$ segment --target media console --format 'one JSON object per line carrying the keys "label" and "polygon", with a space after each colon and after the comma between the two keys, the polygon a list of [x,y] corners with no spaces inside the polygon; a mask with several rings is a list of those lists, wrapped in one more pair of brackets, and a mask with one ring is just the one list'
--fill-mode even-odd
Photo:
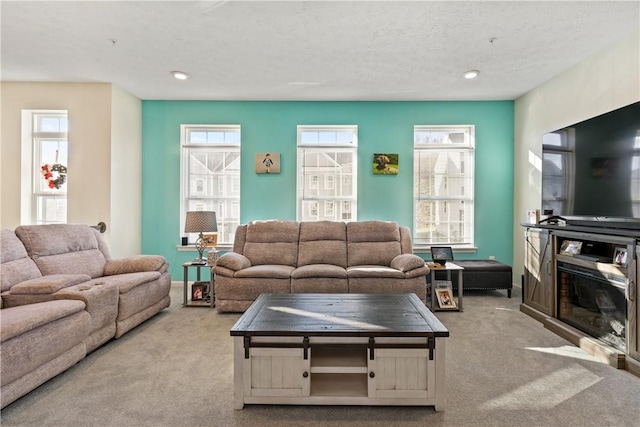
{"label": "media console", "polygon": [[525,230],[525,255],[522,311],[542,322],[544,326],[617,368],[625,368],[640,377],[640,330],[638,323],[640,316],[640,306],[637,302],[639,269],[638,256],[640,252],[640,230],[580,225],[538,224],[522,224]]}

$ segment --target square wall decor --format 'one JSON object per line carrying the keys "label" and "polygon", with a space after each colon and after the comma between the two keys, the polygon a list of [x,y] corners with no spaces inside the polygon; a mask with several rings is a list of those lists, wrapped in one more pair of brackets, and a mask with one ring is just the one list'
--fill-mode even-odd
{"label": "square wall decor", "polygon": [[398,174],[399,166],[399,157],[398,153],[394,154],[374,153],[373,156],[373,174],[388,174],[393,175]]}
{"label": "square wall decor", "polygon": [[254,159],[254,165],[255,173],[260,174],[280,174],[280,153],[268,152],[270,153],[256,153]]}

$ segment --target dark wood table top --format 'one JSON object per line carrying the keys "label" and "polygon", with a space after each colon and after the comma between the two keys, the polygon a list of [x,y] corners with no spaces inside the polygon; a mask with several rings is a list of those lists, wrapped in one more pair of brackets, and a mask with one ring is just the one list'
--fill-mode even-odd
{"label": "dark wood table top", "polygon": [[405,294],[261,294],[230,330],[231,336],[316,336],[377,337],[389,336],[396,337],[446,337],[450,334],[446,328],[414,293]]}

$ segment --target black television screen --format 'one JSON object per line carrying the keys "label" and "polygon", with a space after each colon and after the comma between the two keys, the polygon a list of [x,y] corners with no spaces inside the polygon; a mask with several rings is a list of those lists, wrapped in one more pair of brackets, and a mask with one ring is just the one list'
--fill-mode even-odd
{"label": "black television screen", "polygon": [[542,188],[542,210],[553,210],[553,215],[570,218],[605,220],[606,219],[640,219],[640,101],[627,106],[584,121],[543,135]]}

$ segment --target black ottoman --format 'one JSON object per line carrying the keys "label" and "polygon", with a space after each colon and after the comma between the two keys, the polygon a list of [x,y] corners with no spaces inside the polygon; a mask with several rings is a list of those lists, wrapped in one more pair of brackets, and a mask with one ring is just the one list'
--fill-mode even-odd
{"label": "black ottoman", "polygon": [[[493,260],[455,260],[451,262],[464,268],[463,275],[463,290],[483,290],[506,289],[508,297],[511,298],[512,289],[513,285],[512,280],[512,267],[506,264]],[[457,275],[452,275],[452,280],[454,287],[457,287]]]}

